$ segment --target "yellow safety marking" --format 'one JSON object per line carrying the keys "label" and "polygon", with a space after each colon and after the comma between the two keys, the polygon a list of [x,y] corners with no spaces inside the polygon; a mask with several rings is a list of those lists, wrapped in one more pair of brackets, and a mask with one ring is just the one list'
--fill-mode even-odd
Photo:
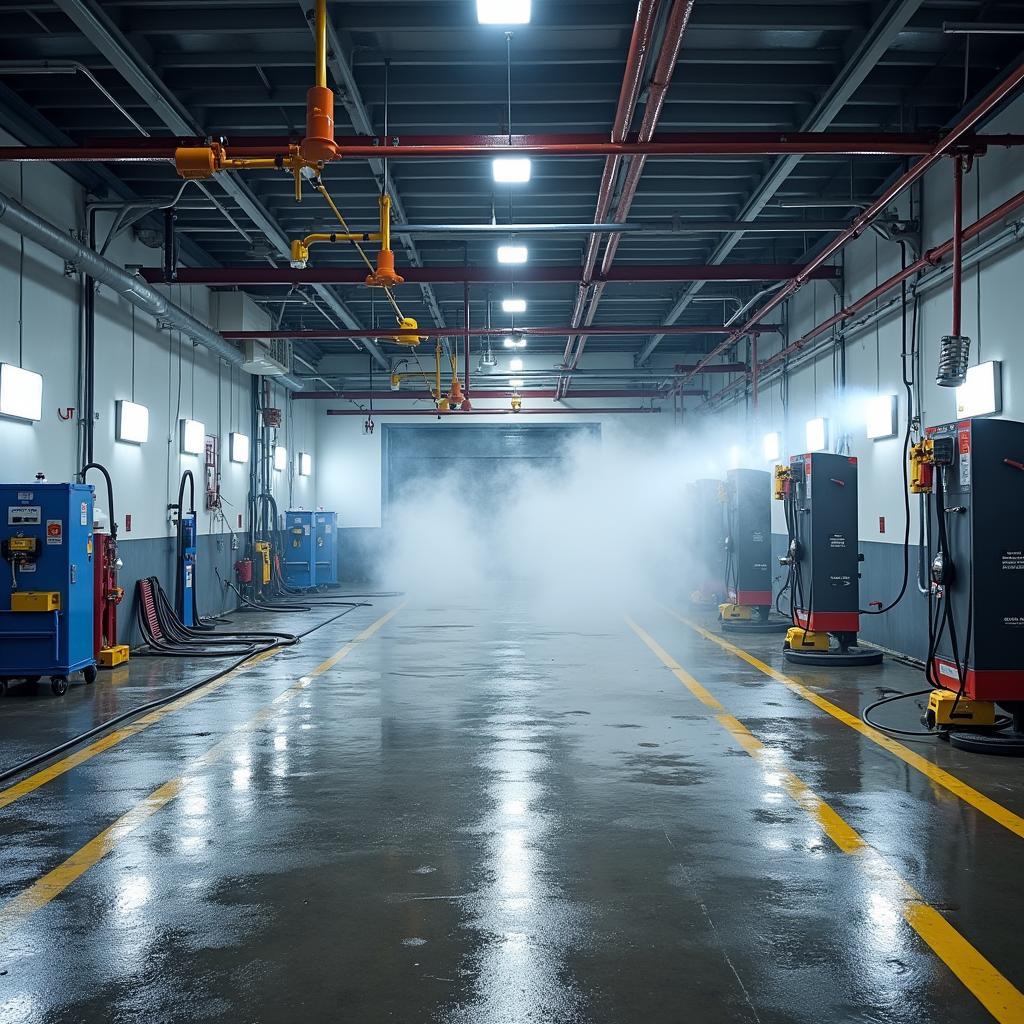
{"label": "yellow safety marking", "polygon": [[152,711],[121,728],[111,731],[92,743],[53,763],[0,792],[0,810],[49,783],[82,764],[156,724],[169,714],[178,711],[215,692],[248,670],[292,647],[283,647],[253,655],[243,663],[220,678],[195,690],[168,704]]}
{"label": "yellow safety marking", "polygon": [[868,726],[858,717],[848,712],[806,686],[761,661],[746,651],[681,615],[669,607],[660,605],[664,611],[696,632],[788,688],[834,718],[892,754],[923,774],[933,783],[972,806],[998,824],[1024,839],[1024,818],[1010,810],[892,737]]}
{"label": "yellow safety marking", "polygon": [[234,729],[225,738],[191,761],[191,771],[164,783],[59,865],[0,907],[0,945],[32,914],[51,902],[74,882],[108,855],[124,840],[161,809],[183,793],[199,776],[200,771],[216,762],[225,754],[237,748],[239,735],[252,731],[277,714],[281,704],[293,698],[311,685],[314,679],[328,671],[349,655],[359,644],[369,639],[404,607],[404,603],[390,611],[347,643],[310,673],[302,677],[282,692],[250,719]]}
{"label": "yellow safety marking", "polygon": [[[844,853],[853,856],[876,890],[888,889],[903,918],[995,1019],[1006,1024],[1022,1024],[1024,1020],[1024,995],[935,909],[849,824],[794,773],[773,763],[772,770],[791,799],[814,819],[824,834]],[[627,617],[628,625],[689,691],[709,708],[722,708],[714,717],[756,761],[763,761],[765,748],[743,723],[728,713],[712,695],[635,622]]]}

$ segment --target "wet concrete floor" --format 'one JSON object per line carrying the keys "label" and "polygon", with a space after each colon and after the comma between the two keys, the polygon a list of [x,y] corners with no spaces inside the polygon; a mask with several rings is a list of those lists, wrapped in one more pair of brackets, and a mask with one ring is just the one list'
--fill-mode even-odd
{"label": "wet concrete floor", "polygon": [[[973,993],[956,974],[956,945],[931,948],[907,922],[904,880],[986,959],[1011,992],[1024,986],[1017,903],[1022,836],[656,606],[564,616],[539,613],[528,599],[508,598],[492,606],[379,599],[3,805],[0,791],[0,1024],[95,1022],[439,1022],[443,1024],[753,1022],[965,1022],[1023,1019],[984,1005],[985,972]],[[22,694],[0,700],[0,768],[122,708],[209,672],[213,666],[138,660],[127,674],[57,697]],[[921,674],[892,661],[881,668],[800,672],[781,664],[778,636],[740,640],[741,645],[840,706],[855,712],[881,691],[920,689]],[[906,745],[1017,815],[1024,815],[1021,764],[967,754],[929,740]],[[626,621],[626,614],[764,745],[754,758],[716,712],[692,694]],[[864,851],[844,853],[806,803],[794,802],[786,773],[794,774],[864,838]],[[913,703],[886,710],[886,719],[913,729],[918,711]],[[391,611],[396,613],[354,646],[344,646]]]}

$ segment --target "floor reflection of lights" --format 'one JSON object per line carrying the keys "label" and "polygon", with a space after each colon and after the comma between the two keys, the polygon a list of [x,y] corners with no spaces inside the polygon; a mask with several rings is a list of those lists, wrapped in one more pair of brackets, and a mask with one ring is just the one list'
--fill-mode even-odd
{"label": "floor reflection of lights", "polygon": [[[476,978],[474,996],[456,1009],[449,1019],[470,1022],[485,1020],[494,1024],[518,1024],[526,1020],[574,1020],[581,996],[564,981],[564,950],[574,933],[572,910],[553,879],[545,843],[559,819],[552,812],[543,809],[552,760],[545,739],[553,730],[535,721],[528,708],[518,714],[494,715],[488,720],[485,732],[488,741],[480,760],[486,782],[486,796],[479,830],[488,837],[484,854],[485,878],[475,916],[466,923],[479,934],[470,969]],[[506,649],[520,657],[519,648]]]}

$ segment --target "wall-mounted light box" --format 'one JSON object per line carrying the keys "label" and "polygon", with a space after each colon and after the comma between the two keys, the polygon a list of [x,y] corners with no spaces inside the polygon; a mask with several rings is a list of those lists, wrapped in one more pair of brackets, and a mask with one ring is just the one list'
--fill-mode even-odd
{"label": "wall-mounted light box", "polygon": [[190,455],[199,455],[203,453],[205,448],[205,425],[200,421],[188,419],[180,419],[180,453]]}
{"label": "wall-mounted light box", "polygon": [[116,440],[125,443],[139,445],[147,443],[149,435],[149,411],[146,406],[126,400],[118,400],[115,407],[116,413],[115,420]]}
{"label": "wall-mounted light box", "polygon": [[765,434],[763,438],[763,450],[764,458],[770,462],[775,462],[780,458],[781,452],[781,435],[777,432],[771,432]]}
{"label": "wall-mounted light box", "polygon": [[897,395],[878,395],[867,402],[865,412],[866,435],[868,439],[879,440],[896,437],[898,430],[897,422],[898,408]]}
{"label": "wall-mounted light box", "polygon": [[42,397],[43,379],[40,374],[26,370],[13,364],[0,363],[0,415],[27,421],[40,421],[42,414]]}
{"label": "wall-mounted light box", "polygon": [[248,463],[250,456],[250,440],[248,436],[242,433],[232,432],[229,436],[229,453],[230,461],[236,463]]}
{"label": "wall-mounted light box", "polygon": [[307,477],[311,476],[312,472],[312,456],[308,453],[300,452],[298,458],[298,472],[300,476]]}
{"label": "wall-mounted light box", "polygon": [[531,0],[477,0],[477,15],[479,24],[493,24],[504,25],[529,23],[531,19]]}
{"label": "wall-mounted light box", "polygon": [[287,449],[283,446],[277,445],[274,449],[273,459],[275,471],[283,471],[287,468],[288,462],[288,456]]}
{"label": "wall-mounted light box", "polygon": [[955,389],[957,417],[962,418],[976,417],[1000,413],[1002,410],[1001,361],[991,361],[972,366],[968,369],[965,383]]}
{"label": "wall-mounted light box", "polygon": [[827,418],[819,417],[807,421],[805,429],[805,439],[808,452],[819,452],[824,451],[828,448],[829,440],[829,422]]}

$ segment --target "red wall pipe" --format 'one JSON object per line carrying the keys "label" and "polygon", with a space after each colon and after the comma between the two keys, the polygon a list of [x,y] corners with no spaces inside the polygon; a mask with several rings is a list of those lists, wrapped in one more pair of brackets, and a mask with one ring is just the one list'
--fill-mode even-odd
{"label": "red wall pipe", "polygon": [[[674,0],[665,32],[665,38],[651,80],[649,92],[639,132],[639,141],[644,144],[651,141],[662,113],[669,86],[677,63],[695,0]],[[614,220],[620,224],[627,220],[645,164],[646,157],[639,156],[630,161]],[[614,234],[608,237],[602,261],[600,277],[606,281],[622,236]],[[598,283],[592,293],[586,319],[592,323],[603,294],[604,284]],[[572,369],[578,365],[586,346],[587,334],[579,335],[575,351],[566,362]],[[570,353],[574,339],[570,338],[566,351]],[[574,323],[579,324],[579,320],[574,317]]]}
{"label": "red wall pipe", "polygon": [[[175,283],[219,285],[364,284],[367,271],[357,267],[313,267],[302,270],[254,264],[241,267],[179,268]],[[702,281],[745,281],[754,282],[788,280],[802,270],[799,266],[789,265],[735,263],[709,266],[675,265],[633,265],[612,268],[607,280],[624,283],[648,283]],[[581,281],[581,268],[577,266],[495,267],[421,267],[403,266],[400,271],[407,283],[561,283],[575,283]],[[819,266],[807,275],[808,279],[839,280],[842,269],[832,266]],[[148,283],[165,283],[163,267],[142,267],[138,273]]]}
{"label": "red wall pipe", "polygon": [[797,275],[787,285],[780,289],[751,317],[750,321],[718,345],[698,364],[700,368],[725,351],[746,334],[748,325],[759,322],[791,296],[809,279],[807,274],[821,266],[854,238],[858,237],[883,210],[891,202],[918,180],[959,142],[980,121],[996,107],[1024,81],[1024,64],[1021,64],[959,120],[929,154],[914,165],[858,216],[847,230],[828,242],[821,252]]}
{"label": "red wall pipe", "polygon": [[[953,249],[953,237],[931,249],[920,258],[879,284],[831,317],[821,322],[801,337],[759,364],[759,374],[764,372],[799,351],[816,338],[849,319],[917,274],[939,264]],[[1021,191],[963,230],[962,241],[969,241],[1024,207],[1024,191]],[[737,380],[725,386],[709,400],[714,401],[729,391],[733,390],[743,381]],[[709,367],[700,372],[711,372]]]}
{"label": "red wall pipe", "polygon": [[963,157],[956,155],[953,160],[954,171],[953,182],[953,212],[952,259],[952,335],[957,337],[961,335],[962,315],[962,256],[963,234],[963,178],[964,168]]}

